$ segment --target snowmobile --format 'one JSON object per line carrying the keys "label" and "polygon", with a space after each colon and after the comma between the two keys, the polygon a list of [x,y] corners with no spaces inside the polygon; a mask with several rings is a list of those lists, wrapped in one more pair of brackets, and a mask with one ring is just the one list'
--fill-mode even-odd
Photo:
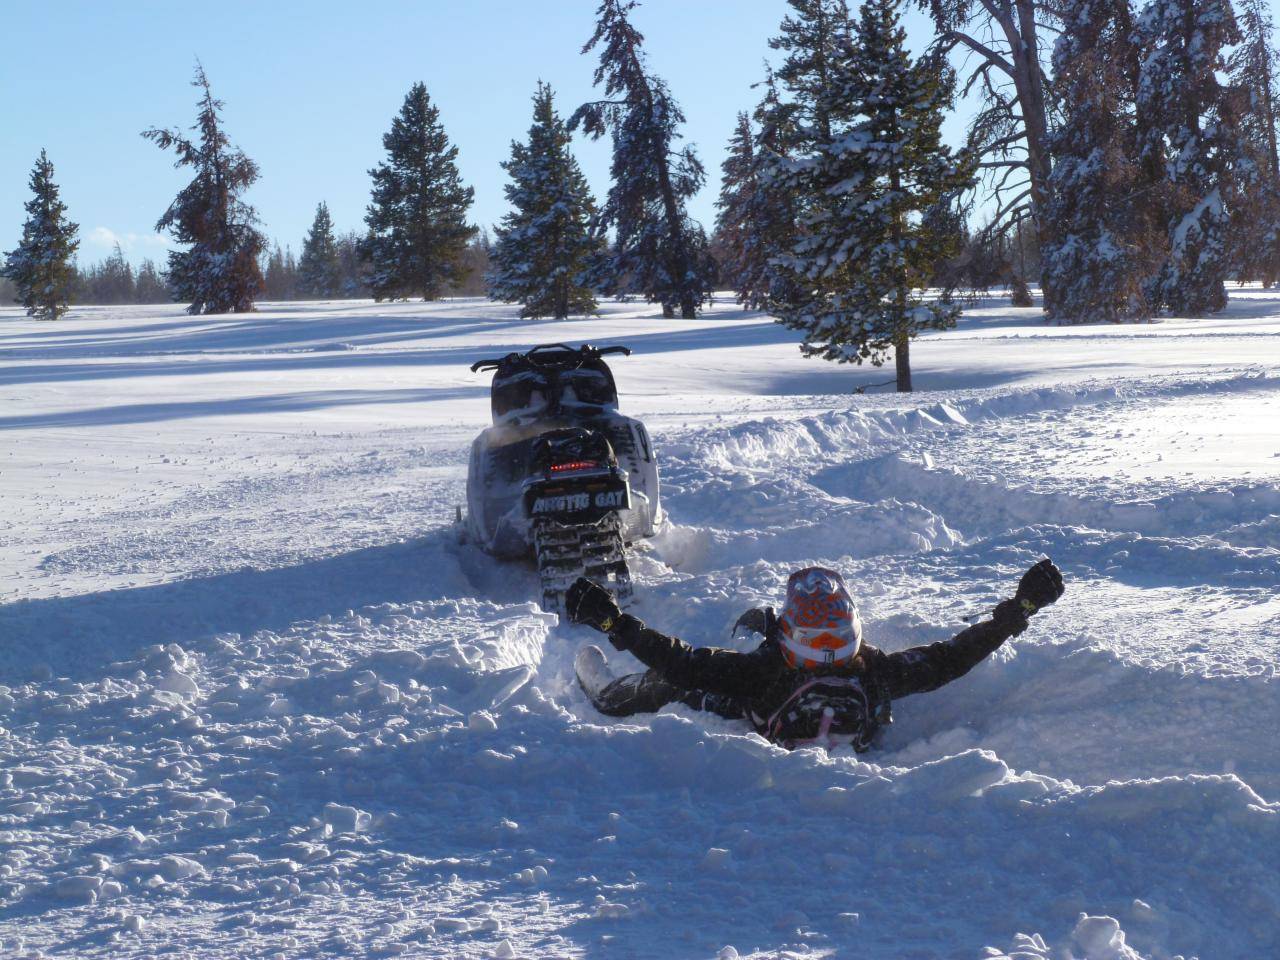
{"label": "snowmobile", "polygon": [[639,539],[653,536],[660,521],[658,469],[645,425],[618,412],[616,385],[604,355],[631,355],[627,346],[570,346],[558,343],[471,364],[472,372],[495,371],[491,387],[492,424],[473,441],[467,479],[467,512],[464,537],[491,555],[508,560],[533,556],[540,574],[543,609],[560,612],[565,589],[579,576],[587,576],[611,586],[624,606],[633,594],[625,548]]}

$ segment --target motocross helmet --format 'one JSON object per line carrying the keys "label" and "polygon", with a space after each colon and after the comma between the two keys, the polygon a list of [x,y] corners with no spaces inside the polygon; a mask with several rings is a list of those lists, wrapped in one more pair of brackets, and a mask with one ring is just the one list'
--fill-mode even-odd
{"label": "motocross helmet", "polygon": [[861,645],[862,627],[858,612],[839,573],[822,567],[807,567],[793,573],[788,579],[785,603],[779,621],[778,639],[784,657],[791,667],[809,669],[848,663],[858,654]]}

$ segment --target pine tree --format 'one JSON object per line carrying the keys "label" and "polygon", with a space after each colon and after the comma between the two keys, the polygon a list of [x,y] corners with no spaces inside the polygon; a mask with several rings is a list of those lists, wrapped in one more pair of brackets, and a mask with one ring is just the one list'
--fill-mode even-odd
{"label": "pine tree", "polygon": [[336,239],[334,235],[332,221],[326,204],[322,201],[317,208],[313,223],[304,241],[298,264],[298,289],[306,296],[321,299],[330,299],[339,296],[341,279]]}
{"label": "pine tree", "polygon": [[1227,95],[1216,74],[1224,68],[1222,49],[1240,41],[1230,0],[1154,0],[1144,10],[1135,31],[1143,53],[1137,100],[1140,146],[1147,156],[1163,161],[1168,185],[1168,207],[1166,211],[1167,260],[1147,289],[1152,308],[1166,307],[1178,316],[1199,316],[1219,312],[1226,307],[1227,237],[1227,202],[1232,168],[1240,149]]}
{"label": "pine tree", "polygon": [[78,225],[66,218],[67,207],[60,199],[58,187],[53,179],[53,167],[43,148],[28,180],[34,197],[24,205],[27,215],[20,244],[6,255],[2,274],[14,284],[16,301],[25,306],[28,315],[43,320],[55,320],[68,309],[75,280],[75,269],[72,259],[78,247]]}
{"label": "pine tree", "polygon": [[776,257],[790,248],[795,236],[795,205],[792,195],[772,173],[784,154],[775,120],[776,94],[770,77],[770,92],[755,113],[765,121],[760,133],[754,132],[750,118],[742,112],[722,168],[723,175],[715,233],[721,257],[722,280],[736,292],[738,302],[752,310],[795,303],[795,289],[788,276],[775,265]]}
{"label": "pine tree", "polygon": [[787,0],[792,10],[781,22],[778,35],[770,40],[770,48],[784,52],[783,62],[766,77],[764,97],[754,113],[760,128],[756,144],[759,183],[750,204],[759,220],[758,232],[763,241],[758,251],[757,274],[767,274],[770,297],[768,306],[775,312],[787,312],[804,299],[794,272],[779,267],[780,256],[792,249],[799,234],[799,223],[806,217],[815,198],[798,189],[795,159],[816,154],[832,137],[832,131],[849,122],[849,108],[831,93],[842,59],[846,54],[852,30],[847,0]]}
{"label": "pine tree", "polygon": [[759,164],[755,143],[755,133],[747,114],[740,111],[722,168],[722,177],[715,236],[718,249],[723,251],[721,265],[727,281],[736,293],[738,302],[752,309],[761,308],[768,300],[767,277],[762,277],[759,260],[754,255],[758,249],[758,235],[750,215],[750,201],[757,185]]}
{"label": "pine tree", "polygon": [[461,280],[461,261],[468,241],[477,231],[465,218],[473,198],[473,189],[462,185],[456,162],[458,147],[451,145],[423,83],[414,83],[383,142],[388,159],[369,172],[373,180],[372,199],[365,218],[369,232],[362,249],[370,267],[368,283],[375,300],[406,299],[414,295],[433,301]]}
{"label": "pine tree", "polygon": [[691,147],[676,150],[677,128],[686,120],[664,81],[649,72],[642,48],[643,37],[630,23],[629,14],[638,4],[632,0],[601,0],[596,28],[582,53],[601,47],[599,63],[594,75],[595,85],[603,84],[606,99],[584,103],[569,120],[570,130],[581,124],[592,138],[613,134],[612,186],[598,217],[601,229],[613,227],[615,236],[608,291],[614,293],[636,292],[662,305],[664,316],[695,317],[700,303],[710,294],[714,278],[704,232],[686,213],[686,203],[705,182],[705,170]]}
{"label": "pine tree", "polygon": [[136,302],[140,304],[151,304],[166,303],[172,300],[168,287],[152,260],[144,259],[137,272],[135,287],[135,294]]}
{"label": "pine tree", "polygon": [[[971,169],[941,142],[940,127],[951,98],[950,78],[935,59],[912,60],[906,50],[898,0],[866,0],[853,38],[833,65],[829,89],[819,95],[831,101],[817,105],[831,121],[831,140],[816,143],[817,152],[793,162],[795,185],[807,204],[800,237],[783,261],[806,296],[797,306],[780,312],[780,322],[805,332],[803,353],[831,360],[881,365],[891,347],[895,353],[898,391],[911,391],[909,341],[923,330],[953,326],[959,309],[947,300],[926,300],[916,291],[927,283],[940,262],[953,254],[950,232],[931,230],[922,215],[971,184]],[[839,118],[842,108],[854,112],[848,123]]]}
{"label": "pine tree", "polygon": [[1235,112],[1239,119],[1240,154],[1236,167],[1230,207],[1230,271],[1240,281],[1261,280],[1268,288],[1280,280],[1280,160],[1277,149],[1277,119],[1280,114],[1280,81],[1277,77],[1280,57],[1272,45],[1273,26],[1269,6],[1262,0],[1241,0],[1239,22],[1243,40],[1228,59],[1231,88],[1236,99]]}
{"label": "pine tree", "polygon": [[787,0],[793,11],[780,24],[779,35],[769,40],[770,47],[786,54],[775,75],[789,96],[789,148],[800,154],[812,152],[817,145],[831,142],[834,129],[844,111],[831,92],[842,68],[838,65],[846,52],[851,30],[850,14],[846,0]]}
{"label": "pine tree", "polygon": [[257,213],[241,196],[259,177],[258,166],[238,148],[232,146],[221,125],[223,102],[214,98],[204,69],[198,62],[192,85],[201,90],[195,141],[182,136],[181,132],[152,128],[141,134],[163,149],[173,148],[176,153],[175,167],[194,167],[195,177],[180,193],[157,223],[156,230],[169,230],[177,241],[188,248],[169,252],[168,279],[179,299],[189,301],[187,313],[202,314],[251,311],[264,283],[257,263],[267,241],[257,227]]}
{"label": "pine tree", "polygon": [[533,123],[526,143],[512,142],[510,159],[502,164],[512,181],[504,191],[514,209],[504,217],[491,253],[492,265],[486,281],[491,299],[522,303],[521,317],[563,317],[594,312],[597,304],[593,291],[583,282],[590,265],[602,252],[603,242],[590,228],[596,210],[585,178],[569,149],[571,135],[555,111],[551,88],[540,81],[534,99]]}
{"label": "pine tree", "polygon": [[1061,8],[1064,30],[1054,50],[1055,87],[1063,120],[1048,139],[1054,162],[1043,216],[1053,224],[1044,251],[1042,277],[1046,317],[1061,323],[1142,321],[1151,315],[1143,288],[1154,267],[1152,254],[1160,249],[1160,237],[1151,235],[1150,196],[1138,156],[1134,75],[1128,67],[1133,51],[1128,0],[1068,0]]}

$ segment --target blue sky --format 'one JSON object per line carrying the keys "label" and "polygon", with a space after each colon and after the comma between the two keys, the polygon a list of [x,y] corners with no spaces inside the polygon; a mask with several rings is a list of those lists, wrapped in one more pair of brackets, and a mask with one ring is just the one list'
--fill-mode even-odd
{"label": "blue sky", "polygon": [[[204,5],[169,2],[79,2],[3,0],[4,55],[0,57],[0,250],[11,249],[20,236],[29,171],[41,147],[47,148],[72,218],[81,224],[81,260],[101,259],[118,237],[131,260],[163,256],[164,241],[154,235],[154,224],[188,176],[172,167],[172,157],[138,136],[148,126],[189,126],[194,120],[196,93],[188,84],[197,55],[225,106],[227,132],[261,167],[262,179],[249,193],[269,235],[297,251],[319,201],[327,201],[339,231],[360,228],[369,190],[368,170],[382,157],[381,139],[413,81],[424,81],[460,154],[462,178],[476,190],[472,221],[490,226],[506,212],[500,163],[529,126],[532,94],[538,78],[552,84],[564,117],[590,95],[595,58],[578,52],[593,29],[596,0],[444,0],[284,3],[222,2],[215,20]],[[724,150],[738,111],[754,105],[768,42],[787,9],[784,0],[645,0],[633,18],[644,34],[652,68],[667,80],[689,118],[684,130],[708,168],[708,184],[692,205],[692,213],[710,228]],[[575,150],[598,196],[608,190],[608,143],[578,139]],[[928,40],[927,25],[915,12],[907,21],[917,43]]]}

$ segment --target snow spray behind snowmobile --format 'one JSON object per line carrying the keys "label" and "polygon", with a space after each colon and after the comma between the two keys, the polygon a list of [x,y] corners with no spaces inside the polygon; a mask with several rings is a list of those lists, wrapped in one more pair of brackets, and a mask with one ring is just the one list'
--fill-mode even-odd
{"label": "snow spray behind snowmobile", "polygon": [[472,372],[495,370],[491,388],[492,424],[473,441],[468,473],[465,536],[488,553],[503,558],[534,557],[540,573],[543,609],[560,611],[564,590],[580,575],[611,585],[624,605],[633,594],[625,547],[638,539],[653,536],[660,519],[658,468],[644,424],[617,412],[617,389],[604,355],[630,355],[628,347],[548,344],[471,365]]}

